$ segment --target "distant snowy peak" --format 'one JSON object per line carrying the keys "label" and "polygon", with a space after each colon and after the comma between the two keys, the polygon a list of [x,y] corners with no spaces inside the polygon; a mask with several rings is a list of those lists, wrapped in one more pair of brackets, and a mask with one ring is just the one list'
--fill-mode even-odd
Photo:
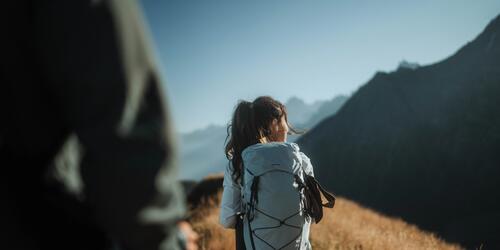
{"label": "distant snowy peak", "polygon": [[398,70],[401,69],[409,69],[414,70],[420,67],[421,66],[417,63],[413,62],[409,62],[405,60],[403,60],[399,63]]}
{"label": "distant snowy peak", "polygon": [[293,124],[301,124],[307,122],[315,112],[317,112],[320,107],[326,102],[322,100],[316,101],[310,104],[305,102],[303,99],[293,96],[284,103],[287,109],[289,122]]}

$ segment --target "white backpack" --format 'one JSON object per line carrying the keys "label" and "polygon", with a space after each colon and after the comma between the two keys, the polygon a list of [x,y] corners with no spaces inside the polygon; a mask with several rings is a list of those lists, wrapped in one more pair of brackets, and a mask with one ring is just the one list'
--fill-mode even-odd
{"label": "white backpack", "polygon": [[[313,200],[306,185],[308,179],[312,178],[312,167],[307,157],[301,153],[297,144],[285,142],[272,142],[261,144],[255,144],[248,147],[242,152],[243,166],[242,205],[244,213],[243,222],[244,241],[247,249],[310,249],[310,244],[308,239],[311,214],[318,221],[318,217],[312,214],[309,200]],[[333,204],[326,204],[325,206],[333,206]]]}

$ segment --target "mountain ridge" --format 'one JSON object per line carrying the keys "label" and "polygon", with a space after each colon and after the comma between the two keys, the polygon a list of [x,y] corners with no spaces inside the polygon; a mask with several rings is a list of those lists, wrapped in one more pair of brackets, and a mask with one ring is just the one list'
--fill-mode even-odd
{"label": "mountain ridge", "polygon": [[[500,246],[494,235],[500,231],[500,227],[488,224],[483,215],[488,214],[493,220],[500,222],[500,202],[500,178],[500,159],[495,152],[500,151],[500,103],[497,97],[500,93],[500,42],[496,37],[500,32],[500,14],[487,25],[483,32],[452,55],[436,63],[413,69],[402,68],[390,73],[378,72],[350,98],[336,114],[325,119],[297,141],[301,147],[310,157],[320,180],[329,188],[364,205],[394,216],[399,216],[426,229],[437,232],[446,239],[477,247],[483,240],[494,246]],[[460,225],[460,221],[482,225],[473,232],[468,223]],[[478,220],[466,219],[474,215]],[[464,196],[474,199],[474,203],[468,200]]]}

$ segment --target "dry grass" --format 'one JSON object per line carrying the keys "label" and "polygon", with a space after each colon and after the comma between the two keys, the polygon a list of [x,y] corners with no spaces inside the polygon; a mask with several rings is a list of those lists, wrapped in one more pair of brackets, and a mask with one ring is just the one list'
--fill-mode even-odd
{"label": "dry grass", "polygon": [[[363,207],[353,202],[343,198],[338,198],[334,209],[325,209],[325,214],[321,223],[312,225],[310,238],[314,250],[333,249],[345,250],[378,249],[461,249],[460,246],[445,242],[432,234],[421,230],[399,219],[390,218]],[[218,219],[221,190],[207,190],[211,195],[211,199],[205,199],[200,206],[191,209],[190,220],[194,228],[200,235],[200,249],[229,250],[234,249],[234,231],[226,229],[219,225]],[[221,177],[211,177],[212,180]]]}
{"label": "dry grass", "polygon": [[[195,187],[190,198],[195,196],[198,201],[190,203],[189,215],[190,221],[194,229],[200,235],[199,242],[200,249],[221,250],[230,250],[234,249],[235,243],[234,230],[224,229],[219,223],[219,206],[222,194],[221,180],[224,175],[214,175],[206,178]],[[198,203],[194,206],[193,208],[193,203]],[[201,187],[197,191],[197,187]]]}
{"label": "dry grass", "polygon": [[225,229],[218,223],[219,209],[216,207],[212,207],[208,209],[203,209],[203,212],[195,215],[191,220],[194,230],[198,233],[200,237],[199,242],[200,249],[221,250],[233,250],[235,245],[235,241],[234,230]]}
{"label": "dry grass", "polygon": [[322,221],[318,224],[312,225],[311,232],[311,242],[314,249],[461,249],[458,245],[449,244],[438,238],[432,234],[421,230],[416,227],[401,220],[387,217],[368,209],[362,207],[356,203],[343,198],[339,198],[336,203],[334,209],[328,209]]}

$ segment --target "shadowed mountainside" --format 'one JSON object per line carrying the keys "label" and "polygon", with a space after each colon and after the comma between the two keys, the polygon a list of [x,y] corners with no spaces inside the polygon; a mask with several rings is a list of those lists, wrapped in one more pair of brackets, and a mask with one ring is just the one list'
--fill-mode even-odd
{"label": "shadowed mountainside", "polygon": [[487,249],[500,247],[500,136],[500,16],[497,16],[476,39],[463,47],[452,56],[436,64],[412,68],[402,67],[391,73],[378,73],[365,85],[358,90],[335,115],[324,120],[313,129],[298,140],[302,150],[311,158],[316,174],[321,182],[336,193],[354,200],[364,205],[386,214],[399,217],[424,229],[434,231],[449,241],[461,243],[469,247],[479,247],[482,243]]}

